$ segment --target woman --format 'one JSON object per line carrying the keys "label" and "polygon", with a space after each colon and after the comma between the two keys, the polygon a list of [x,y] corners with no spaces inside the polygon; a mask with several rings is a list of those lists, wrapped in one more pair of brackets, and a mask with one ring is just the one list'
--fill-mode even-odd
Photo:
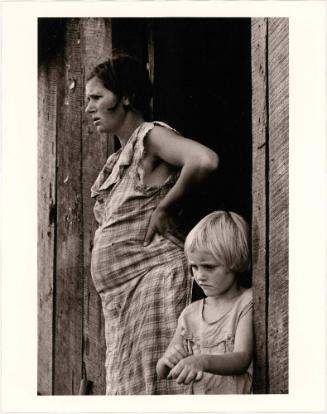
{"label": "woman", "polygon": [[91,194],[96,200],[94,210],[99,226],[95,234],[91,268],[94,284],[101,297],[105,321],[106,350],[106,393],[111,395],[142,394],[166,394],[183,393],[183,387],[166,380],[158,380],[155,371],[156,363],[168,345],[174,333],[179,315],[190,299],[191,281],[187,274],[187,266],[175,220],[185,195],[204,180],[218,166],[218,157],[214,152],[200,144],[181,136],[168,126],[159,122],[145,122],[149,109],[151,87],[147,72],[138,61],[128,55],[117,55],[96,67],[89,76],[86,85],[87,111],[99,132],[114,133],[121,143],[120,150],[110,156],[91,189]]}

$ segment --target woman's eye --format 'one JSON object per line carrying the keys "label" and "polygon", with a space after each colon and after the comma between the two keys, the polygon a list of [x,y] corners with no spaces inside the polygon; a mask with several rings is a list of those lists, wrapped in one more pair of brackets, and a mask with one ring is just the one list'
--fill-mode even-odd
{"label": "woman's eye", "polygon": [[93,96],[89,96],[87,99],[88,101],[92,100],[95,101],[99,99],[100,98],[102,97],[98,95],[91,95]]}

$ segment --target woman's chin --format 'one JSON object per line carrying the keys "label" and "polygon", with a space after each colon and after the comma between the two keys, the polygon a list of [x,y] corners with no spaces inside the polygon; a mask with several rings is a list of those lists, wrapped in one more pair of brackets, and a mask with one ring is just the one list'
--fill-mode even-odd
{"label": "woman's chin", "polygon": [[97,132],[102,133],[108,133],[111,132],[107,130],[107,129],[100,125],[99,125],[96,127],[97,131]]}

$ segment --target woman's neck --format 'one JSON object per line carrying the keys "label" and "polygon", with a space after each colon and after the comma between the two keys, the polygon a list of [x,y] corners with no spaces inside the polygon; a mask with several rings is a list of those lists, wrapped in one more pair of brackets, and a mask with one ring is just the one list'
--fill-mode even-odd
{"label": "woman's neck", "polygon": [[135,112],[131,110],[129,110],[126,115],[126,117],[123,124],[119,130],[120,131],[117,131],[116,135],[119,140],[122,147],[124,147],[128,141],[133,132],[144,122],[144,118],[142,117],[140,113]]}

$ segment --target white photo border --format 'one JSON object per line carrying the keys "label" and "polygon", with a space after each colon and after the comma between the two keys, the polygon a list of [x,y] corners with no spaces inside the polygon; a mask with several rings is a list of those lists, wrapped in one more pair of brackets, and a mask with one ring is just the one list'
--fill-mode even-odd
{"label": "white photo border", "polygon": [[[6,412],[228,412],[233,411],[252,412],[322,411],[326,410],[325,377],[325,299],[326,295],[325,278],[325,161],[326,155],[325,138],[326,122],[325,1],[138,1],[46,2],[4,2],[2,6],[2,141],[3,156],[2,285],[2,409]],[[42,17],[285,17],[289,18],[290,70],[290,180],[289,299],[289,395],[159,396],[37,396],[37,184],[37,18]]]}

